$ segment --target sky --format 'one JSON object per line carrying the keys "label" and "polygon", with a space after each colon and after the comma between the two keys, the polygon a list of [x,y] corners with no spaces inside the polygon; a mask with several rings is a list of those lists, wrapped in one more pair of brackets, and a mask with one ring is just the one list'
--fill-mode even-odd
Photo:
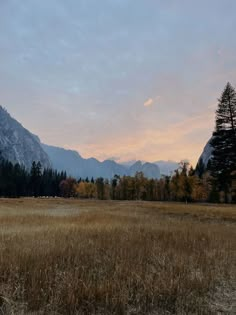
{"label": "sky", "polygon": [[119,162],[131,160],[143,160],[151,162],[159,160],[176,160],[189,159],[194,166],[214,128],[214,120],[217,101],[228,81],[236,87],[236,0],[230,0],[65,0],[0,0],[0,104],[25,127],[39,136],[42,142],[49,144],[77,150],[83,157],[95,157],[100,160],[113,159]]}

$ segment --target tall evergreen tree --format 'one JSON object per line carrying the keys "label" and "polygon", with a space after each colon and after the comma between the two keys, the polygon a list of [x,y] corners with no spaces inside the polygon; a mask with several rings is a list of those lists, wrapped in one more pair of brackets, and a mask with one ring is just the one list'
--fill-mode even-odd
{"label": "tall evergreen tree", "polygon": [[218,107],[216,111],[216,115],[215,130],[212,139],[211,144],[213,148],[213,155],[210,166],[211,174],[218,189],[225,192],[225,201],[227,201],[227,194],[229,190],[231,182],[231,174],[233,170],[236,170],[236,94],[235,90],[229,82],[225,88],[218,103]]}
{"label": "tall evergreen tree", "polygon": [[34,197],[38,197],[40,195],[41,177],[42,176],[41,169],[41,164],[40,162],[36,163],[37,162],[33,161],[30,173],[30,184],[32,192],[32,194]]}

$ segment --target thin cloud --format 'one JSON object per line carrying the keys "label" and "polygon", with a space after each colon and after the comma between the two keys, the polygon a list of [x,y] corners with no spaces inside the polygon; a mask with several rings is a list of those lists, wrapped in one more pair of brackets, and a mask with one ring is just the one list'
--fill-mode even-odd
{"label": "thin cloud", "polygon": [[103,137],[100,142],[94,143],[85,143],[78,146],[76,142],[71,146],[79,151],[83,157],[95,156],[102,161],[105,159],[119,157],[118,162],[135,159],[139,160],[152,161],[160,159],[165,160],[174,159],[176,162],[187,158],[194,166],[206,143],[210,138],[214,120],[213,113],[210,109],[193,117],[185,117],[182,121],[160,128],[155,129],[151,128],[145,131],[138,131],[134,134],[132,133],[123,135],[115,138],[116,146],[114,146],[114,141],[109,140],[109,135]]}
{"label": "thin cloud", "polygon": [[153,106],[154,100],[151,98],[147,99],[144,103],[144,106],[147,107],[151,106],[152,104]]}

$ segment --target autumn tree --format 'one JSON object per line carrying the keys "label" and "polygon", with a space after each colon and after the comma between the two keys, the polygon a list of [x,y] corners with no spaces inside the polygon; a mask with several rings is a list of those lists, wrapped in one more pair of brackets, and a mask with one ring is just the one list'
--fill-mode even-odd
{"label": "autumn tree", "polygon": [[77,181],[73,178],[70,177],[66,179],[61,181],[59,186],[60,188],[61,196],[65,198],[73,197],[77,196]]}
{"label": "autumn tree", "polygon": [[118,192],[119,188],[118,190],[120,180],[120,176],[118,175],[114,175],[114,176],[111,180],[111,184],[110,182],[111,188],[111,199],[116,200],[114,199],[119,199]]}
{"label": "autumn tree", "polygon": [[101,178],[97,178],[95,184],[96,184],[97,194],[98,199],[103,200],[105,199],[105,185],[104,178],[100,177]]}
{"label": "autumn tree", "polygon": [[77,184],[76,190],[79,197],[82,198],[95,198],[97,193],[95,184],[91,182],[83,181],[81,181],[81,182]]}
{"label": "autumn tree", "polygon": [[191,197],[193,185],[193,179],[191,175],[192,175],[192,169],[189,163],[184,161],[183,160],[180,164],[181,171],[180,174],[180,199],[186,202],[191,200]]}

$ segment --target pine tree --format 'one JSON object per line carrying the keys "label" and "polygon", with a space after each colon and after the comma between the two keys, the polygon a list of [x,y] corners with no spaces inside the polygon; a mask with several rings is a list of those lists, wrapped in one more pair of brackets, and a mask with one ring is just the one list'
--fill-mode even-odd
{"label": "pine tree", "polygon": [[215,184],[219,191],[225,191],[225,201],[227,201],[227,194],[229,190],[231,183],[231,175],[232,171],[236,169],[236,94],[235,89],[228,82],[219,100],[218,107],[216,114],[215,130],[212,139],[211,144],[213,148],[213,156],[211,160],[210,170],[214,180]]}
{"label": "pine tree", "polygon": [[35,197],[38,197],[40,194],[41,174],[41,164],[40,162],[36,163],[37,162],[33,161],[30,173],[31,178],[30,179],[30,187],[32,191],[32,195]]}

